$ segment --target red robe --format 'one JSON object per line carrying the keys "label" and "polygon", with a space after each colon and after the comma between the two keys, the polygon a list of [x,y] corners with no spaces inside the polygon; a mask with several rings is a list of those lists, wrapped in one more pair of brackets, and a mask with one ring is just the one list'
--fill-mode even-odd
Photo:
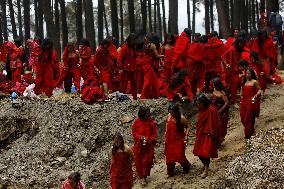
{"label": "red robe", "polygon": [[159,86],[158,79],[157,75],[155,71],[157,59],[151,49],[146,49],[144,53],[143,58],[142,66],[144,74],[144,80],[143,87],[140,98],[143,99],[158,98],[160,94],[159,93]]}
{"label": "red robe", "polygon": [[172,61],[171,72],[172,72],[171,75],[172,75],[178,71],[186,67],[186,62],[187,50],[190,44],[190,39],[186,33],[184,32],[183,31],[176,41],[175,47],[174,48],[174,52]]}
{"label": "red robe", "polygon": [[107,83],[110,87],[111,83],[112,71],[112,66],[113,68],[114,63],[112,59],[109,51],[100,46],[97,50],[94,57],[95,66],[99,69],[100,73],[100,83]]}
{"label": "red robe", "polygon": [[234,37],[229,37],[227,40],[227,41],[224,47],[225,49],[225,51],[229,49],[233,44],[236,38]]}
{"label": "red robe", "polygon": [[141,93],[143,88],[144,80],[143,64],[143,60],[144,52],[142,51],[136,51],[135,53],[136,69],[136,75],[137,87],[137,91],[140,95]]}
{"label": "red robe", "polygon": [[185,137],[185,133],[182,131],[177,130],[175,118],[171,118],[169,119],[168,119],[166,124],[165,141],[165,152],[166,162],[167,164],[177,162],[182,162],[187,161],[187,159],[185,155],[185,151],[186,145],[184,141]]}
{"label": "red robe", "polygon": [[40,47],[36,41],[30,39],[26,41],[28,42],[26,43],[29,43],[31,47],[29,49],[29,67],[33,69],[34,72],[36,70],[36,66],[34,65],[36,65],[38,61],[38,57],[40,53]]}
{"label": "red robe", "polygon": [[205,69],[204,58],[205,48],[204,44],[195,42],[190,44],[188,50],[187,49],[187,54],[186,65],[189,71],[189,78],[190,78],[192,94],[195,96],[197,92],[197,88],[201,89],[202,88],[203,88],[205,81]]}
{"label": "red robe", "polygon": [[252,50],[253,51],[257,52],[259,57],[262,62],[262,68],[264,71],[265,75],[268,81],[270,79],[270,75],[274,74],[277,64],[277,52],[273,43],[273,42],[272,38],[269,37],[264,41],[262,46],[259,45],[259,40],[260,39],[256,38],[253,43]]}
{"label": "red robe", "polygon": [[184,81],[185,82],[183,82],[179,84],[172,90],[168,89],[168,91],[167,96],[170,101],[174,99],[173,98],[177,93],[181,93],[183,95],[188,97],[191,102],[193,99],[193,94],[191,89],[191,85],[189,77],[186,77]]}
{"label": "red robe", "polygon": [[118,63],[119,69],[123,71],[121,75],[120,88],[120,92],[125,93],[126,94],[128,81],[130,81],[131,87],[131,92],[134,99],[138,98],[137,97],[137,92],[136,73],[136,72],[135,51],[126,44],[124,44],[121,48],[118,58]]}
{"label": "red robe", "polygon": [[21,82],[21,76],[23,72],[23,64],[21,60],[22,55],[24,54],[24,50],[23,47],[18,47],[20,48],[15,47],[12,51],[11,55],[10,56],[10,66],[12,73],[12,79],[13,83],[20,82]]}
{"label": "red robe", "polygon": [[220,116],[217,109],[213,106],[210,105],[210,106],[199,111],[198,119],[196,129],[196,138],[193,152],[195,156],[200,156],[206,158],[217,158],[218,156],[217,148],[219,141],[219,136],[220,128],[222,124],[221,121]]}
{"label": "red robe", "polygon": [[84,103],[89,104],[93,104],[93,103],[105,100],[105,98],[106,98],[103,90],[99,87],[99,83],[97,78],[93,77],[94,78],[89,78],[89,79],[85,81],[82,87],[82,93],[81,91],[82,96],[81,98]]}
{"label": "red robe", "polygon": [[[140,178],[145,178],[150,175],[150,171],[154,163],[154,145],[157,135],[157,131],[156,122],[151,118],[147,120],[142,120],[138,117],[134,122],[132,126],[132,133],[134,140],[134,145],[133,149],[136,168],[137,174]],[[148,144],[144,145],[143,146],[141,138],[143,135],[146,139]]]}
{"label": "red robe", "polygon": [[258,107],[257,100],[259,99],[256,99],[256,102],[253,103],[252,99],[256,94],[257,92],[255,86],[246,86],[244,85],[242,89],[242,98],[240,104],[240,112],[241,120],[244,126],[245,130],[245,138],[248,139],[253,135],[255,131],[254,128],[255,122],[255,118],[257,115],[257,105]]}
{"label": "red robe", "polygon": [[75,52],[75,56],[69,58],[68,55],[68,48],[66,47],[63,52],[62,58],[63,60],[64,70],[63,68],[59,84],[61,84],[64,80],[64,86],[66,91],[66,89],[71,92],[72,80],[72,78],[76,89],[76,91],[80,91],[80,85],[81,77],[79,61],[79,57]]}
{"label": "red robe", "polygon": [[94,62],[92,56],[92,51],[90,47],[86,47],[84,46],[79,49],[79,53],[81,58],[81,75],[84,81],[85,81],[90,78],[88,77],[93,77],[94,75]]}
{"label": "red robe", "polygon": [[174,48],[169,48],[171,49],[165,49],[164,54],[164,58],[163,73],[164,80],[167,81],[169,80],[171,76],[171,72],[172,60],[174,52]]}
{"label": "red robe", "polygon": [[226,51],[222,57],[222,59],[225,65],[228,64],[230,65],[230,68],[226,70],[226,76],[225,81],[229,88],[230,98],[231,105],[232,104],[234,104],[236,102],[238,89],[238,85],[240,80],[239,75],[239,69],[238,62],[241,58],[241,53],[233,46],[230,47],[228,51]]}
{"label": "red robe", "polygon": [[69,179],[66,179],[61,187],[61,189],[86,189],[86,188],[83,182],[81,180],[79,183],[78,188],[73,188],[70,183]]}
{"label": "red robe", "polygon": [[52,93],[54,86],[55,88],[54,83],[57,78],[56,79],[56,75],[59,71],[57,54],[55,50],[53,50],[50,58],[48,52],[44,52],[42,53],[42,57],[39,57],[39,60],[36,66],[37,67],[36,72],[35,88],[34,90],[37,95],[42,94],[40,93],[45,93],[48,97],[52,96]]}
{"label": "red robe", "polygon": [[125,152],[118,152],[113,155],[112,156],[112,163],[110,171],[110,180],[112,189],[131,189],[133,186],[133,178],[132,161],[130,156],[129,153]]}

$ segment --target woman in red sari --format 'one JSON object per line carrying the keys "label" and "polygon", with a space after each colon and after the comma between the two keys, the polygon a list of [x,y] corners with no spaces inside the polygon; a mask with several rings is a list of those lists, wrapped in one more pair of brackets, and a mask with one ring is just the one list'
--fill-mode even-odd
{"label": "woman in red sari", "polygon": [[165,140],[165,155],[167,167],[167,173],[169,177],[175,176],[174,175],[175,163],[177,162],[181,164],[183,168],[184,173],[188,173],[189,172],[190,164],[185,155],[185,151],[188,134],[189,133],[188,122],[186,118],[182,115],[179,109],[179,105],[178,104],[174,104],[169,107],[169,112],[166,125]]}
{"label": "woman in red sari", "polygon": [[174,35],[168,34],[167,34],[165,38],[166,39],[164,44],[161,49],[161,54],[165,55],[164,56],[163,73],[163,75],[165,82],[169,81],[169,80],[171,76],[171,71],[172,59],[174,51],[175,41],[176,41]]}
{"label": "woman in red sari", "polygon": [[207,177],[208,175],[208,171],[210,162],[210,158],[217,158],[218,156],[218,150],[219,136],[220,129],[222,126],[220,115],[218,111],[214,106],[210,105],[210,101],[204,94],[200,94],[197,98],[197,106],[199,110],[198,119],[196,129],[196,138],[193,151],[194,155],[199,157],[204,166],[203,168],[203,172],[201,176],[203,178]]}
{"label": "woman in red sari", "polygon": [[134,157],[136,168],[137,174],[141,182],[142,185],[146,185],[146,179],[150,174],[151,169],[154,163],[154,145],[157,135],[157,129],[155,120],[150,116],[150,109],[146,107],[140,107],[138,114],[138,117],[134,122],[132,126],[132,133],[134,140],[134,148],[133,146]]}
{"label": "woman in red sari", "polygon": [[52,96],[53,88],[55,87],[53,82],[59,78],[55,78],[59,72],[58,59],[56,51],[54,50],[52,41],[48,38],[45,38],[42,43],[41,50],[36,67],[36,71],[35,88],[34,90],[37,95],[43,93],[49,97]]}
{"label": "woman in red sari", "polygon": [[159,91],[158,77],[157,75],[159,67],[159,60],[165,56],[158,53],[160,47],[159,38],[156,34],[151,34],[146,37],[146,46],[144,50],[143,65],[142,64],[144,75],[144,83],[140,99],[144,99],[157,98],[160,96]]}
{"label": "woman in red sari", "polygon": [[255,123],[255,119],[257,115],[257,103],[256,103],[259,97],[260,97],[261,91],[259,84],[257,80],[257,77],[253,69],[249,68],[246,71],[246,77],[243,83],[241,93],[240,112],[241,120],[244,126],[245,130],[245,139],[249,139],[254,133],[255,131],[254,127]]}
{"label": "woman in red sari", "polygon": [[75,49],[75,45],[72,43],[68,43],[63,52],[62,58],[63,60],[63,69],[61,77],[59,84],[61,84],[64,80],[64,84],[65,92],[67,92],[71,93],[72,79],[75,86],[77,92],[81,91],[80,90],[80,82],[81,78],[79,60],[79,53],[77,53]]}
{"label": "woman in red sari", "polygon": [[81,176],[79,172],[74,172],[70,174],[67,179],[66,179],[61,187],[61,189],[86,189],[85,185],[81,180]]}
{"label": "woman in red sari", "polygon": [[89,78],[94,76],[95,69],[94,67],[94,63],[92,57],[92,49],[90,48],[90,44],[88,40],[86,39],[82,39],[81,43],[79,47],[79,52],[81,60],[80,62],[81,70],[81,75],[84,81],[88,80]]}
{"label": "woman in red sari", "polygon": [[214,89],[212,96],[212,103],[217,109],[220,115],[222,123],[222,127],[220,129],[220,138],[219,145],[221,145],[224,140],[227,133],[227,126],[229,119],[229,101],[227,96],[225,90],[224,86],[220,78],[217,77],[212,80]]}
{"label": "woman in red sari", "polygon": [[124,144],[124,141],[122,136],[120,133],[116,133],[114,139],[114,141],[112,151],[112,157],[110,171],[110,180],[112,189],[131,189],[133,186],[133,176],[132,163],[134,159],[134,155],[131,149],[128,145]]}

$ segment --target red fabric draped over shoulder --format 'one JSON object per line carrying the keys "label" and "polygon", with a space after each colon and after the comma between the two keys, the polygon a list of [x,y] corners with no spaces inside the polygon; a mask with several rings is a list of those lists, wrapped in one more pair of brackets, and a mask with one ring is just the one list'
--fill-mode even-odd
{"label": "red fabric draped over shoulder", "polygon": [[[153,165],[154,161],[154,145],[157,135],[157,131],[156,122],[152,119],[151,118],[147,120],[142,120],[139,118],[134,121],[134,122],[132,126],[132,133],[134,140],[134,145],[133,149],[134,155],[137,174],[140,178],[144,178],[150,175],[150,171]],[[142,142],[141,137],[143,136],[145,137],[147,141],[147,145],[143,145]]]}
{"label": "red fabric draped over shoulder", "polygon": [[196,130],[196,138],[193,152],[195,156],[199,156],[207,158],[218,158],[217,147],[219,140],[220,135],[219,132],[222,125],[221,119],[217,109],[214,106],[210,106],[199,111],[198,120]]}

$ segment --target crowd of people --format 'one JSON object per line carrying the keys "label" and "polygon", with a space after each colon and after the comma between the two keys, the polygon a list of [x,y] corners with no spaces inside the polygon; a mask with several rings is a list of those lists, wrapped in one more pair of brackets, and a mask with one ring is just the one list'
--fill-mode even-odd
{"label": "crowd of people", "polygon": [[[48,97],[52,96],[55,88],[63,88],[66,93],[71,93],[73,85],[76,94],[80,94],[83,101],[88,104],[104,101],[108,101],[110,92],[117,91],[126,94],[131,94],[133,100],[142,99],[156,99],[160,97],[166,97],[171,103],[166,123],[165,142],[165,153],[168,177],[175,176],[175,164],[179,163],[183,168],[184,173],[189,173],[190,164],[185,155],[185,150],[190,126],[188,120],[180,111],[180,103],[186,101],[195,102],[198,109],[198,119],[196,127],[196,138],[193,153],[200,159],[204,166],[201,178],[207,177],[211,158],[218,158],[218,149],[225,139],[229,117],[229,108],[238,102],[238,94],[240,94],[240,109],[241,121],[244,126],[245,139],[249,139],[254,133],[255,119],[259,116],[261,95],[265,92],[268,83],[281,84],[281,77],[276,74],[279,39],[274,38],[282,33],[272,28],[268,33],[267,27],[260,27],[260,31],[248,33],[235,27],[231,36],[225,42],[219,38],[218,33],[214,31],[206,35],[196,33],[192,34],[191,30],[187,28],[178,36],[170,34],[165,36],[165,41],[161,43],[159,36],[153,33],[147,35],[141,34],[130,34],[124,43],[119,46],[113,37],[108,37],[104,39],[94,53],[88,40],[82,39],[81,44],[69,43],[63,50],[61,62],[50,38],[46,38],[42,41],[38,39],[30,39],[26,41],[26,52],[20,40],[7,41],[1,46],[0,67],[0,92],[9,94],[15,92],[22,96],[27,87],[34,83],[34,91],[36,95],[44,94]],[[154,146],[157,135],[157,129],[155,121],[151,116],[149,108],[140,106],[137,119],[133,122],[132,131],[135,146],[131,148],[125,144],[122,135],[118,133],[115,136],[112,151],[112,161],[110,171],[110,180],[112,189],[132,188],[133,184],[132,162],[135,161],[136,171],[142,185],[146,185],[148,177],[154,162]],[[76,172],[70,175],[63,185],[61,189],[86,188],[80,180],[80,174]],[[265,19],[260,25],[266,24]]]}

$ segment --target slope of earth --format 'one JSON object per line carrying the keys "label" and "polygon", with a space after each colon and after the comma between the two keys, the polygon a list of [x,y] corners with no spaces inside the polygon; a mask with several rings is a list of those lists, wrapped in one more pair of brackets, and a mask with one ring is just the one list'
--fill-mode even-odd
{"label": "slope of earth", "polygon": [[[225,141],[219,153],[219,158],[215,159],[211,162],[209,176],[203,180],[200,176],[202,165],[199,159],[192,154],[194,139],[192,138],[191,143],[187,148],[186,153],[187,157],[192,164],[191,170],[189,174],[182,174],[182,169],[179,165],[177,168],[177,176],[167,179],[165,162],[162,160],[156,164],[148,181],[150,181],[145,188],[154,189],[174,189],[172,188],[184,189],[188,188],[195,189],[208,188],[225,189],[234,188],[239,189],[262,188],[283,188],[283,177],[284,173],[283,164],[284,152],[283,154],[284,144],[284,135],[283,131],[284,127],[284,102],[283,85],[271,85],[262,98],[260,118],[256,120],[256,131],[257,135],[247,142],[244,138],[244,132],[243,127],[240,121],[239,111],[239,107],[235,105],[230,110],[230,119],[228,131]],[[136,182],[135,189],[141,188],[140,184]]]}

